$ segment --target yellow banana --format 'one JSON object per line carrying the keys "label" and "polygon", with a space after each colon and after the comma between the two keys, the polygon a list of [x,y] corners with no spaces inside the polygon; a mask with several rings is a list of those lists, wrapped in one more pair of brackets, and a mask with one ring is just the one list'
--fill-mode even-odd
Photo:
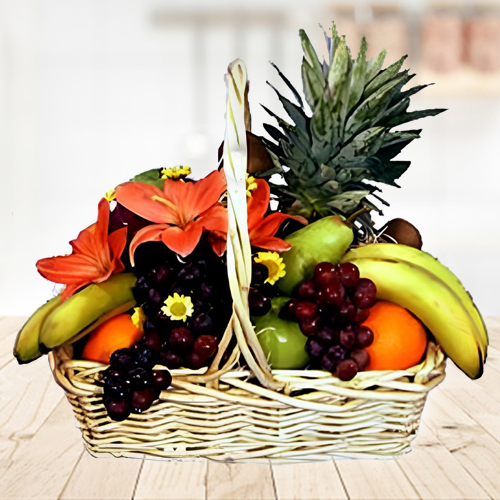
{"label": "yellow banana", "polygon": [[467,310],[453,289],[432,272],[423,267],[395,258],[355,258],[351,251],[342,259],[353,263],[359,268],[361,276],[371,279],[377,285],[377,298],[395,303],[406,308],[418,317],[433,334],[446,353],[460,369],[473,379],[479,378],[482,374],[484,361],[483,355],[479,342],[479,333]]}
{"label": "yellow banana", "polygon": [[406,245],[387,243],[371,244],[351,250],[344,258],[354,259],[363,258],[377,258],[396,259],[417,265],[433,273],[449,286],[459,298],[463,305],[467,310],[479,333],[479,342],[484,360],[486,360],[489,338],[483,317],[473,302],[472,298],[458,278],[450,270],[434,257],[428,253]]}
{"label": "yellow banana", "polygon": [[130,273],[115,274],[104,282],[90,285],[65,301],[48,316],[42,326],[39,342],[42,349],[48,350],[62,345],[73,339],[80,332],[88,327],[103,315],[127,303],[132,307],[135,303],[132,291],[136,281],[136,276]]}
{"label": "yellow banana", "polygon": [[60,294],[44,304],[36,310],[19,331],[15,343],[13,353],[20,364],[28,363],[40,357],[42,353],[39,348],[39,339],[40,331],[45,320],[52,311],[60,305]]}

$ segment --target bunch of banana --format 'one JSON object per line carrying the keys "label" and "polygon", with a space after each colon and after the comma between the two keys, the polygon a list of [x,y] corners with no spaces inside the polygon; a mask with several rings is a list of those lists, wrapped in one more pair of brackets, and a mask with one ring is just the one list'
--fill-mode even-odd
{"label": "bunch of banana", "polygon": [[406,308],[418,317],[431,332],[446,353],[462,371],[472,379],[478,379],[483,374],[483,366],[486,360],[488,343],[488,334],[482,317],[470,296],[456,276],[436,259],[426,252],[405,245],[380,243],[368,245],[353,249],[344,255],[341,262],[351,262],[358,266],[361,276],[373,280],[377,287],[377,298],[395,303]]}
{"label": "bunch of banana", "polygon": [[58,295],[39,308],[28,320],[18,333],[14,348],[14,355],[20,364],[31,362],[50,350],[61,345],[73,343],[94,329],[106,320],[118,314],[124,313],[136,304],[132,291],[136,281],[136,275],[129,273],[115,274],[104,282],[90,285],[63,302]]}

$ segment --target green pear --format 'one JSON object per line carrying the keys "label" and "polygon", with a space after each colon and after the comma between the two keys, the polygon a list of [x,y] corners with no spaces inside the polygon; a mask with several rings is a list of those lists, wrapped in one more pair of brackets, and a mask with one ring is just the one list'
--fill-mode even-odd
{"label": "green pear", "polygon": [[252,318],[257,336],[260,344],[270,364],[272,369],[300,369],[305,367],[309,361],[309,356],[305,350],[305,346],[307,339],[302,333],[297,323],[282,319],[278,316],[281,309],[290,299],[287,297],[276,297],[271,300],[272,305],[270,310],[266,315]]}
{"label": "green pear", "polygon": [[290,250],[281,254],[286,267],[286,275],[277,281],[277,285],[286,295],[291,295],[297,285],[305,279],[311,278],[317,263],[324,262],[338,263],[353,241],[354,235],[352,230],[340,216],[330,216],[318,220],[291,234],[285,240],[293,246]]}

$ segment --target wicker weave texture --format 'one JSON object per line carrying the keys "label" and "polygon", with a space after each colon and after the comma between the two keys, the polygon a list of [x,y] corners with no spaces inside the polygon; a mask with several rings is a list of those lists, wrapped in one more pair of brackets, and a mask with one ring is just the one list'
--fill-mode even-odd
{"label": "wicker weave texture", "polygon": [[[265,458],[275,461],[300,460],[305,457],[372,457],[387,458],[407,452],[418,429],[421,414],[428,391],[444,380],[445,357],[439,347],[430,342],[423,363],[403,371],[361,371],[352,381],[344,382],[324,370],[272,370],[254,331],[248,309],[248,296],[252,263],[251,248],[247,225],[246,168],[247,154],[245,129],[249,127],[248,95],[248,81],[244,64],[238,59],[230,65],[226,80],[227,89],[226,130],[224,145],[224,169],[227,182],[228,235],[227,242],[227,266],[233,304],[233,314],[210,367],[195,371],[186,369],[172,370],[172,385],[149,410],[140,415],[134,414],[121,423],[110,420],[103,405],[101,374],[108,366],[88,361],[72,359],[72,346],[56,349],[49,355],[56,382],[63,387],[78,419],[84,440],[91,453],[111,453],[120,456],[137,453],[170,458],[203,457],[223,461]],[[238,341],[231,353],[226,353],[233,336]],[[167,369],[157,365],[156,370]]]}
{"label": "wicker weave texture", "polygon": [[198,372],[190,370],[174,370],[173,387],[161,393],[161,399],[142,415],[133,415],[121,423],[111,421],[107,416],[102,400],[102,388],[99,384],[100,374],[107,367],[96,363],[70,359],[70,350],[59,349],[50,354],[56,381],[66,389],[68,400],[72,404],[86,444],[91,454],[110,453],[119,456],[136,453],[168,458],[203,457],[223,461],[265,458],[282,461],[299,460],[306,456],[367,457],[387,458],[408,452],[418,429],[421,413],[429,390],[444,379],[445,359],[440,349],[430,343],[425,362],[404,372],[364,372],[355,380],[345,383],[322,371],[273,371],[273,376],[286,385],[286,394],[277,394],[248,380],[250,373],[242,368],[222,375],[218,389],[209,389],[206,385],[189,382],[189,378],[199,376]]}

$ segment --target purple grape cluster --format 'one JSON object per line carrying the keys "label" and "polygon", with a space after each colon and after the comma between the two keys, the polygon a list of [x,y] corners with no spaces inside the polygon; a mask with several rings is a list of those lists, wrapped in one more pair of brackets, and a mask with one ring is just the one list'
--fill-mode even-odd
{"label": "purple grape cluster", "polygon": [[[230,293],[226,267],[222,259],[217,256],[204,237],[193,253],[185,259],[180,259],[162,243],[148,243],[140,246],[136,253],[136,270],[138,277],[134,293],[137,303],[141,305],[148,319],[144,325],[145,333],[142,343],[157,353],[159,363],[173,369],[182,367],[198,369],[209,364],[215,355],[219,341],[226,328],[232,313],[232,301]],[[190,297],[194,307],[193,315],[185,321],[170,319],[162,310],[167,298],[175,293]]]}
{"label": "purple grape cluster", "polygon": [[133,348],[126,348],[117,350],[111,355],[110,366],[103,374],[104,394],[104,404],[110,419],[117,421],[123,421],[132,413],[140,414],[150,408],[154,401],[159,398],[160,392],[167,389],[171,384],[172,378],[169,370],[153,370],[157,359],[156,352],[144,344],[143,339]]}
{"label": "purple grape cluster", "polygon": [[350,380],[360,371],[364,370],[369,365],[369,356],[365,348],[373,343],[373,333],[368,327],[361,325],[367,318],[369,313],[367,310],[375,304],[377,291],[376,286],[370,279],[360,278],[359,269],[352,263],[334,265],[325,261],[316,265],[312,279],[305,280],[298,286],[297,297],[291,299],[282,309],[280,313],[281,317],[298,322],[302,332],[307,338],[306,349],[311,359],[311,367],[329,371],[345,381]]}

